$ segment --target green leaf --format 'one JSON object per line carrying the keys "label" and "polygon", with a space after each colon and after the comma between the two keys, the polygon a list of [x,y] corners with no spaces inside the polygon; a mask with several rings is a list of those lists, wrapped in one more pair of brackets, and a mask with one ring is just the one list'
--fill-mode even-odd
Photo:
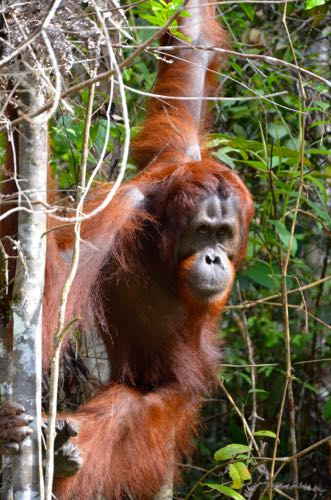
{"label": "green leaf", "polygon": [[253,265],[246,270],[245,271],[244,275],[249,277],[251,280],[260,285],[273,290],[276,288],[276,280],[272,278],[273,272],[272,268],[268,263],[261,261],[256,261]]}
{"label": "green leaf", "polygon": [[316,120],[307,127],[309,129],[313,128],[317,126],[324,125],[328,125],[329,123],[329,121],[327,120]]}
{"label": "green leaf", "polygon": [[280,140],[290,134],[287,126],[283,124],[277,123],[278,124],[273,123],[269,123],[271,124],[268,124],[268,132],[271,137],[275,140]]}
{"label": "green leaf", "polygon": [[323,5],[328,1],[326,0],[306,0],[306,8],[307,10],[316,7]]}
{"label": "green leaf", "polygon": [[179,17],[190,17],[191,15],[191,13],[187,11],[183,10],[185,11],[182,11],[179,15]]}
{"label": "green leaf", "polygon": [[214,453],[214,459],[218,461],[223,460],[228,460],[241,453],[249,453],[250,451],[250,447],[246,445],[238,444],[230,444],[218,450]]}
{"label": "green leaf", "polygon": [[[291,234],[285,226],[281,221],[276,221],[270,220],[270,224],[271,223],[275,226],[276,230],[277,233],[285,249],[287,249],[290,241],[290,238]],[[294,235],[291,244],[291,249],[290,249],[292,256],[295,256],[297,251],[297,241]]]}
{"label": "green leaf", "polygon": [[226,146],[218,150],[216,154],[217,158],[231,168],[235,168],[234,160],[226,153],[233,151],[235,152],[239,151],[231,147]]}
{"label": "green leaf", "polygon": [[243,482],[241,478],[240,474],[236,467],[236,464],[230,464],[229,470],[229,474],[233,482],[232,483],[231,487],[235,489],[239,489],[243,486]]}
{"label": "green leaf", "polygon": [[231,486],[231,487],[235,489],[239,489],[243,486],[243,482],[246,480],[250,480],[251,476],[249,471],[246,465],[242,462],[234,462],[236,463],[230,464],[229,470],[229,474],[233,482]]}
{"label": "green leaf", "polygon": [[248,392],[248,394],[252,394],[253,393],[257,394],[266,395],[266,396],[269,395],[269,391],[268,391],[261,389],[250,389]]}
{"label": "green leaf", "polygon": [[[149,22],[151,25],[160,27],[164,25],[169,19],[173,14],[176,11],[183,5],[183,0],[173,0],[169,3],[163,0],[148,0],[137,7],[137,12],[139,16]],[[172,34],[181,39],[183,39],[189,42],[192,41],[189,38],[181,33],[178,28],[178,24],[175,19],[171,24],[169,28]],[[178,15],[181,17],[186,17],[190,16],[190,13],[184,10]]]}
{"label": "green leaf", "polygon": [[325,420],[328,421],[331,419],[331,397],[330,397],[325,404],[323,408],[323,415]]}
{"label": "green leaf", "polygon": [[313,213],[318,216],[321,220],[328,224],[331,224],[331,218],[328,213],[326,209],[324,210],[323,210],[315,203],[310,200],[306,200],[307,204],[313,209]]}
{"label": "green leaf", "polygon": [[267,430],[262,430],[254,432],[254,436],[265,437],[269,437],[275,439],[276,439],[277,436],[276,435],[274,432]]}
{"label": "green leaf", "polygon": [[264,161],[250,160],[238,160],[238,162],[243,163],[257,170],[264,171],[264,172],[268,170],[268,166]]}
{"label": "green leaf", "polygon": [[320,179],[319,179],[312,174],[307,174],[306,179],[310,180],[316,187],[320,195],[323,202],[324,206],[326,206],[328,201],[328,192],[327,192],[325,183]]}
{"label": "green leaf", "polygon": [[253,6],[249,4],[241,3],[240,4],[241,9],[245,12],[250,21],[254,21],[255,15],[255,10]]}
{"label": "green leaf", "polygon": [[158,26],[159,25],[159,21],[157,17],[147,14],[140,14],[140,17],[148,21],[150,24]]}
{"label": "green leaf", "polygon": [[[258,153],[260,156],[264,154],[264,145],[260,142],[246,139],[242,137],[235,137],[219,133],[214,133],[209,136],[211,140],[208,144],[209,147],[225,146],[229,146],[235,149],[245,151],[246,153],[253,152]],[[276,156],[280,158],[292,158],[298,162],[299,154],[299,150],[274,144],[268,144],[267,147],[268,151],[268,155]],[[304,158],[304,164],[310,168],[314,167],[308,158]]]}
{"label": "green leaf", "polygon": [[306,154],[319,155],[323,155],[328,156],[330,152],[330,150],[325,148],[309,148],[311,149],[306,149]]}
{"label": "green leaf", "polygon": [[203,485],[220,492],[224,494],[226,496],[235,500],[245,500],[243,496],[239,493],[231,488],[227,486],[214,483],[203,483]]}

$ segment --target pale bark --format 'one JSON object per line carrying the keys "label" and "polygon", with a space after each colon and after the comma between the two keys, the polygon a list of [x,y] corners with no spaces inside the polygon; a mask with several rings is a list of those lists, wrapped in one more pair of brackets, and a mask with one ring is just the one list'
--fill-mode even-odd
{"label": "pale bark", "polygon": [[[11,353],[8,344],[8,331],[6,318],[1,315],[0,322],[0,400],[3,401],[7,400],[11,394],[11,383],[10,385],[11,377],[10,371],[11,363]],[[1,495],[1,499],[8,500],[12,500],[11,470],[11,459],[7,456],[3,455],[1,458],[1,469],[2,473],[1,478],[2,482]]]}
{"label": "pale bark", "polygon": [[[8,256],[4,247],[1,241],[0,246],[0,306],[0,402],[4,402],[10,398],[12,393],[11,380],[12,359],[11,338],[9,324],[9,301],[7,300],[8,292]],[[11,459],[7,456],[2,454],[1,461],[1,480],[2,484],[1,491],[1,499],[6,500],[12,500],[12,496],[11,467]]]}
{"label": "pale bark", "polygon": [[[42,116],[22,123],[20,128],[19,157],[20,187],[24,194],[20,198],[22,203],[34,202],[32,214],[25,211],[19,211],[18,238],[24,261],[18,265],[15,279],[13,313],[13,399],[24,406],[27,413],[34,417],[32,424],[34,433],[22,443],[22,452],[13,459],[13,488],[15,500],[38,498],[43,498],[41,438],[41,358],[42,301],[44,278],[46,239],[44,235],[46,228],[46,218],[43,207],[35,201],[46,202],[48,150],[47,124]],[[22,97],[29,112],[33,112],[45,103],[37,81],[30,80]]]}

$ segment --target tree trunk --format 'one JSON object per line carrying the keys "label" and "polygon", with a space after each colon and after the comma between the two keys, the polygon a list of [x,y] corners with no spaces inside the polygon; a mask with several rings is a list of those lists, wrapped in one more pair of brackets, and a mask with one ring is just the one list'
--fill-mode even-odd
{"label": "tree trunk", "polygon": [[[44,206],[35,202],[46,200],[48,152],[47,124],[44,117],[39,116],[31,120],[23,122],[19,131],[19,185],[24,194],[20,196],[22,206],[31,208],[31,213],[19,211],[18,239],[23,257],[17,266],[14,290],[13,319],[13,399],[25,407],[27,413],[34,417],[32,424],[34,434],[23,442],[21,454],[13,458],[13,484],[14,498],[21,499],[43,498],[42,455],[41,442],[41,359],[42,302],[44,278],[46,240],[44,234],[46,230],[46,218]],[[27,113],[38,109],[45,103],[37,81],[30,80],[25,88],[23,99]]]}
{"label": "tree trunk", "polygon": [[[10,347],[8,344],[9,336],[7,320],[0,312],[0,387],[0,401],[8,399],[11,395],[11,383],[10,385],[11,377],[10,373],[11,361],[11,352]],[[1,493],[1,499],[6,500],[12,500],[11,467],[11,461],[9,457],[4,454],[1,458],[1,478],[2,482]],[[2,270],[1,268],[0,273],[2,276]]]}

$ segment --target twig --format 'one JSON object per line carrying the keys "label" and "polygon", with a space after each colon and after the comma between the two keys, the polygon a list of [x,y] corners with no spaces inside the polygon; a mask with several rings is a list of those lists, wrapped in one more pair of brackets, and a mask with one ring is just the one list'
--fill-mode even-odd
{"label": "twig", "polygon": [[[222,53],[236,56],[241,58],[263,60],[267,62],[283,65],[293,70],[298,71],[331,87],[331,81],[306,69],[289,62],[270,56],[258,54],[245,54],[232,50],[215,47],[188,46],[189,49],[196,48],[196,49],[211,50]],[[155,50],[160,50],[160,48],[149,47],[149,45],[159,38],[167,30],[169,26],[177,17],[181,11],[185,8],[185,4],[175,12],[169,19],[166,24],[144,43],[137,48],[134,52],[119,64],[120,69],[123,69],[133,62],[136,57],[146,49],[150,51]],[[80,91],[85,88],[90,86],[95,83],[101,82],[108,79],[114,75],[114,70],[111,69],[98,75],[73,86],[69,88],[61,94],[61,100]],[[48,110],[53,104],[49,103],[33,113],[25,114],[14,120],[11,124],[16,125],[22,121],[31,118]],[[168,47],[162,47],[162,50],[178,50],[181,46],[170,46]]]}
{"label": "twig", "polygon": [[[255,364],[253,348],[252,342],[249,334],[246,315],[244,309],[241,312],[241,319],[237,314],[237,323],[238,323],[244,339],[246,345],[248,356],[251,366],[250,370],[251,374],[252,398],[252,404],[251,425],[251,429],[253,436],[255,431],[256,425],[256,421],[258,416],[257,413],[256,386],[257,373]],[[239,282],[237,282],[237,292],[240,302],[242,302],[242,297]]]}
{"label": "twig", "polygon": [[288,457],[281,457],[277,458],[277,461],[286,462],[284,463],[289,463],[304,456],[322,445],[331,443],[331,435],[330,435],[311,445],[292,456]]}
{"label": "twig", "polygon": [[49,38],[46,31],[43,31],[42,34],[43,39],[49,54],[49,57],[52,64],[55,77],[55,87],[54,98],[53,103],[47,114],[47,119],[50,120],[50,119],[56,111],[61,99],[61,74],[58,66],[56,57],[51,42],[50,44]]}
{"label": "twig", "polygon": [[[72,321],[65,327],[66,308],[69,295],[78,267],[80,251],[80,236],[81,222],[78,220],[75,225],[74,230],[74,243],[72,260],[70,269],[63,288],[60,306],[59,310],[58,325],[54,340],[54,352],[52,360],[50,383],[50,392],[49,415],[46,440],[47,439],[45,471],[45,500],[51,500],[54,470],[54,453],[55,425],[57,410],[57,397],[60,362],[61,345],[67,331],[68,332],[73,322],[77,321],[76,319]],[[84,131],[83,146],[81,160],[81,173],[79,197],[79,202],[77,208],[77,215],[78,217],[82,208],[86,179],[87,162],[89,145],[89,140],[95,92],[95,84],[90,87],[89,92]]]}
{"label": "twig", "polygon": [[[295,405],[293,390],[293,379],[291,353],[291,339],[289,317],[287,281],[288,268],[297,220],[299,206],[304,183],[304,149],[305,139],[304,135],[305,127],[305,119],[304,115],[299,115],[300,150],[298,167],[300,171],[300,175],[298,191],[286,254],[285,259],[282,263],[282,297],[285,335],[286,363],[286,382],[281,406],[278,419],[277,432],[277,439],[275,439],[273,454],[273,460],[271,466],[269,488],[269,498],[272,499],[273,484],[275,469],[275,460],[277,453],[281,423],[283,415],[285,402],[287,393],[288,399],[290,427],[290,433],[293,456],[295,457],[297,453],[296,428]],[[287,12],[287,3],[285,3],[283,18],[283,23],[285,27],[294,60],[297,66],[295,53],[289,32],[287,26],[286,18]],[[296,486],[299,484],[299,475],[297,458],[293,459],[293,470],[294,482]],[[299,79],[301,94],[300,106],[304,108],[305,102],[305,94],[301,74]],[[299,498],[297,486],[294,491],[296,500]]]}
{"label": "twig", "polygon": [[[178,101],[195,101],[197,100],[222,102],[233,101],[249,101],[259,99],[263,99],[267,100],[267,98],[288,94],[288,92],[284,91],[263,95],[257,94],[254,96],[237,96],[232,97],[212,96],[176,96],[157,94],[152,92],[148,92],[144,91],[125,85],[124,87],[131,92],[140,95],[147,97],[159,99],[173,100]],[[285,108],[289,110],[294,111],[292,108]],[[193,61],[189,63],[194,64]],[[248,90],[253,90],[248,88]]]}
{"label": "twig", "polygon": [[[327,328],[331,330],[331,325],[327,323],[304,308],[303,307],[302,305],[288,304],[288,308],[293,309],[295,309],[299,311],[304,310],[305,314],[306,315],[322,325]],[[284,304],[276,302],[268,301],[263,303],[265,304],[263,305],[269,305],[277,307],[283,307],[283,305]]]}
{"label": "twig", "polygon": [[299,208],[298,211],[299,212],[309,217],[318,222],[322,225],[324,229],[327,234],[327,235],[331,240],[331,231],[330,229],[322,219],[314,214],[307,211],[303,209]]}
{"label": "twig", "polygon": [[[294,460],[300,459],[302,457],[306,455],[317,448],[326,444],[331,444],[331,435],[324,438],[297,453],[295,456],[285,457],[277,457],[275,462],[281,462],[281,464],[277,470],[274,475],[274,479],[277,477],[286,465]],[[268,483],[260,495],[259,498],[263,499],[268,489]],[[264,461],[273,460],[273,458],[262,457]],[[255,458],[255,459],[259,460],[259,457]]]}
{"label": "twig", "polygon": [[[101,161],[99,161],[92,174],[85,188],[85,179],[81,179],[81,187],[85,190],[81,194],[76,213],[76,221],[74,231],[75,236],[73,254],[70,270],[64,286],[60,305],[58,326],[55,341],[55,350],[52,362],[51,393],[50,413],[49,420],[47,440],[47,454],[48,470],[46,474],[46,500],[51,500],[53,473],[54,436],[57,400],[57,384],[59,373],[59,361],[61,344],[63,337],[62,333],[64,327],[66,306],[71,286],[78,268],[79,256],[81,215],[86,196],[92,184],[96,174],[101,165]],[[117,62],[108,38],[107,48],[108,47],[110,59],[112,63],[119,82],[123,116],[126,134],[124,142],[121,168],[117,178],[106,198],[109,203],[115,194],[123,179],[127,163],[130,140],[130,130],[127,107],[120,68]],[[91,121],[92,106],[90,100],[94,94],[95,85],[93,85],[90,94],[87,117],[86,118],[85,141],[84,148],[88,148],[88,140]],[[104,21],[96,4],[93,2],[94,7],[99,20],[103,27],[106,40],[108,35]],[[82,154],[82,172],[86,171],[86,165],[84,166],[87,156],[87,150]],[[104,150],[107,146],[108,141],[105,141]]]}
{"label": "twig", "polygon": [[278,366],[278,363],[273,363],[249,364],[231,364],[221,363],[221,367],[239,368],[248,368],[255,367],[253,368],[266,367],[274,367]]}
{"label": "twig", "polygon": [[180,50],[191,49],[193,48],[199,50],[209,50],[245,59],[260,60],[279,65],[283,65],[298,72],[305,74],[310,77],[317,80],[321,81],[327,85],[327,86],[331,87],[331,81],[317,74],[298,65],[291,63],[287,61],[263,54],[251,54],[239,52],[234,50],[211,46],[212,47],[205,47],[197,45],[182,46],[169,46],[151,47],[147,47],[149,51],[156,51],[160,50],[169,52],[180,49]]}
{"label": "twig", "polygon": [[183,500],[187,500],[192,497],[193,493],[202,482],[203,481],[209,476],[217,470],[221,468],[223,468],[228,464],[226,463],[222,464],[218,464],[205,472],[193,486],[185,497],[185,499]]}
{"label": "twig", "polygon": [[38,28],[25,40],[14,49],[7,57],[3,58],[0,62],[0,68],[7,64],[22,51],[32,43],[43,31],[47,29],[56,11],[61,4],[62,0],[54,0],[53,4],[48,8],[48,12],[44,19]]}
{"label": "twig", "polygon": [[240,410],[236,403],[229,392],[226,388],[222,380],[220,380],[220,385],[223,391],[235,410],[236,412],[239,416],[243,424],[245,430],[250,439],[252,444],[256,451],[258,456],[260,456],[260,451],[253,434],[244,415],[243,414]]}
{"label": "twig", "polygon": [[[225,310],[246,309],[254,307],[257,305],[266,303],[273,299],[281,297],[281,293],[277,293],[270,296],[259,299],[253,301],[245,302],[242,304],[227,306],[223,309]],[[287,290],[287,295],[295,293],[304,291],[319,285],[328,281],[331,279],[331,275],[328,276],[310,283],[301,287],[290,290]]]}
{"label": "twig", "polygon": [[[171,16],[162,28],[161,28],[155,33],[144,43],[140,46],[123,61],[118,66],[121,71],[123,69],[133,62],[135,58],[139,55],[151,44],[163,35],[171,24],[185,8],[187,1]],[[87,87],[89,87],[93,84],[107,80],[115,74],[116,74],[115,68],[106,71],[71,87],[61,94],[61,100],[69,96],[77,93]],[[12,121],[12,126],[15,126],[22,121],[32,118],[50,109],[53,104],[50,102],[35,112],[29,114],[25,114]],[[0,128],[1,131],[4,128]]]}
{"label": "twig", "polygon": [[316,359],[304,361],[295,362],[294,365],[299,365],[308,364],[324,362],[330,362],[331,360],[331,358],[322,358],[320,359]]}

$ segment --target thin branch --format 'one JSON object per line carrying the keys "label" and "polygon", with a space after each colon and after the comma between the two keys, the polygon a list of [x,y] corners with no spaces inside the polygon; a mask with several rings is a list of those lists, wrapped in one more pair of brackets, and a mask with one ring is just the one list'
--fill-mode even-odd
{"label": "thin branch", "polygon": [[[288,457],[277,457],[275,462],[281,462],[281,464],[277,470],[274,475],[274,479],[279,475],[282,470],[286,465],[294,460],[297,460],[313,451],[317,448],[326,444],[330,445],[331,441],[331,435],[330,435],[300,451],[296,455]],[[268,488],[267,484],[265,488],[260,494],[259,498],[264,498]],[[273,460],[273,458],[262,457],[262,460]],[[259,457],[255,458],[255,459],[259,460]]]}
{"label": "thin branch", "polygon": [[[170,52],[178,50],[188,50],[192,49],[213,51],[228,55],[232,55],[241,59],[266,61],[267,62],[278,65],[282,65],[297,72],[305,74],[312,78],[321,81],[331,88],[331,81],[325,78],[324,77],[304,68],[295,63],[291,63],[287,61],[264,54],[251,54],[239,52],[234,50],[217,47],[213,46],[207,47],[192,44],[192,45],[182,45],[175,46],[171,45],[167,46],[151,47],[147,47],[148,51],[152,52],[155,51],[159,51]],[[130,48],[129,46],[126,48]]]}
{"label": "thin branch", "polygon": [[[244,302],[243,304],[233,305],[224,307],[224,310],[231,310],[251,308],[257,305],[263,304],[277,298],[281,297],[281,293],[277,293],[270,296],[259,299],[255,301]],[[287,295],[295,293],[304,291],[317,286],[330,280],[331,279],[331,275],[328,276],[310,283],[310,284],[297,288],[291,290],[287,290]]]}
{"label": "thin branch", "polygon": [[[162,27],[155,33],[144,43],[140,46],[124,60],[118,65],[119,69],[122,70],[134,61],[136,57],[142,53],[147,47],[162,36],[167,30],[171,24],[185,8],[187,0],[185,0],[184,4],[170,17],[163,27]],[[68,89],[61,94],[61,100],[69,96],[77,93],[85,88],[89,87],[93,84],[107,80],[116,73],[115,67],[114,69],[110,69],[91,78],[73,86]],[[12,126],[15,126],[19,123],[24,120],[30,119],[48,110],[52,107],[52,101],[33,113],[25,114],[12,121]],[[0,128],[1,131],[4,128]]]}
{"label": "thin branch", "polygon": [[233,407],[240,418],[243,424],[244,429],[249,437],[252,444],[256,451],[258,456],[260,456],[260,451],[250,427],[244,415],[241,411],[231,395],[225,386],[222,380],[220,380],[220,385],[223,391]]}
{"label": "thin branch", "polygon": [[[65,319],[66,307],[71,287],[73,283],[78,267],[79,260],[81,215],[85,199],[88,192],[91,187],[96,174],[101,165],[101,161],[99,161],[85,188],[85,178],[81,178],[81,194],[76,213],[76,221],[74,231],[74,242],[73,255],[70,269],[63,290],[59,313],[58,327],[55,339],[55,349],[52,362],[50,409],[47,439],[47,455],[46,460],[47,464],[46,475],[46,500],[51,500],[54,468],[53,458],[54,452],[55,423],[57,407],[57,389],[59,373],[59,365],[61,345],[63,338],[63,330],[65,326]],[[115,72],[120,83],[120,92],[123,116],[126,134],[124,142],[121,168],[118,176],[110,191],[106,197],[109,203],[115,194],[123,179],[127,163],[130,140],[130,129],[126,101],[120,69],[113,52],[110,41],[108,38],[107,48],[109,52],[109,56]],[[86,166],[90,125],[91,127],[92,108],[95,86],[93,84],[90,93],[84,136],[84,146],[82,156],[82,168],[83,176],[86,171]],[[102,25],[106,41],[108,36],[107,30],[97,5],[93,2],[96,13],[99,21]],[[108,139],[103,147],[106,148],[108,144]]]}
{"label": "thin branch", "polygon": [[47,114],[47,120],[51,120],[50,119],[56,111],[61,99],[61,74],[58,66],[57,61],[52,45],[49,40],[49,38],[46,31],[42,31],[42,36],[45,44],[48,51],[49,57],[52,64],[55,77],[55,88],[53,104]]}
{"label": "thin branch", "polygon": [[17,56],[26,48],[45,30],[46,30],[62,1],[63,0],[54,0],[52,4],[48,9],[48,13],[38,28],[26,39],[13,50],[7,57],[3,58],[0,62],[0,68],[9,63],[11,60]]}
{"label": "thin branch", "polygon": [[[259,99],[265,99],[282,95],[286,95],[289,93],[286,91],[282,91],[264,95],[257,94],[254,96],[237,96],[232,97],[204,96],[175,96],[158,94],[141,90],[125,85],[124,87],[131,92],[140,95],[147,97],[159,99],[173,100],[178,101],[213,101],[217,102],[236,101],[249,101]],[[295,111],[294,109],[286,107],[286,109],[291,111]],[[255,93],[253,90],[248,88],[251,91]],[[192,61],[191,64],[195,64]],[[273,101],[272,104],[276,104]]]}
{"label": "thin branch", "polygon": [[[164,50],[176,50],[185,48],[190,49],[194,48],[202,50],[210,50],[246,59],[255,59],[286,66],[286,67],[302,73],[331,87],[331,81],[306,69],[289,62],[270,56],[258,54],[245,54],[235,51],[218,47],[184,46],[171,46],[167,47],[161,47]],[[132,63],[136,57],[142,53],[146,48],[149,51],[160,50],[160,47],[157,48],[150,47],[150,44],[162,36],[162,35],[168,28],[171,23],[179,14],[184,8],[184,6],[169,18],[167,23],[143,44],[139,46],[133,53],[120,63],[119,68],[123,69]],[[114,70],[110,69],[105,72],[101,73],[96,76],[70,87],[61,94],[61,100],[86,88],[95,83],[101,82],[108,79],[114,75]],[[26,119],[31,118],[48,110],[53,104],[49,103],[33,113],[27,114],[21,116],[12,122],[14,126]]]}
{"label": "thin branch", "polygon": [[[290,427],[290,434],[293,456],[296,456],[297,450],[295,405],[293,387],[293,372],[291,354],[291,337],[289,317],[287,282],[288,269],[297,221],[299,206],[303,189],[304,183],[305,137],[305,115],[299,115],[299,128],[300,140],[299,161],[298,166],[300,174],[299,183],[293,218],[291,226],[290,235],[285,260],[281,263],[282,273],[282,287],[281,296],[283,305],[284,325],[284,337],[286,353],[286,379],[281,408],[279,413],[277,429],[277,439],[275,439],[273,454],[273,460],[271,465],[269,489],[269,498],[272,499],[275,468],[275,459],[277,454],[279,434],[283,415],[286,396],[287,394],[288,400]],[[299,483],[299,477],[298,464],[295,458],[292,463],[295,488],[294,492],[296,500],[298,500],[299,496],[297,486]],[[287,14],[287,3],[285,3],[283,18],[283,22],[289,41],[293,58],[297,66],[296,58],[290,34],[288,30],[286,18]],[[305,94],[301,74],[299,79],[301,98],[300,105],[304,110],[305,106]]]}
{"label": "thin branch", "polygon": [[327,362],[331,362],[331,358],[323,358],[319,359],[316,359],[304,361],[295,362],[294,365],[300,365],[316,363]]}
{"label": "thin branch", "polygon": [[237,369],[238,368],[249,368],[270,367],[277,367],[278,365],[278,363],[271,363],[251,364],[231,364],[221,363],[220,366],[221,368],[225,367],[228,368],[228,367]]}
{"label": "thin branch", "polygon": [[[235,318],[240,329],[245,343],[249,359],[251,366],[250,370],[251,374],[252,400],[251,428],[253,436],[255,431],[256,425],[256,421],[258,417],[257,412],[256,388],[257,378],[257,373],[255,365],[253,345],[249,333],[246,315],[244,310],[241,310],[241,318],[238,314]],[[242,297],[239,282],[237,282],[237,293],[240,301],[242,302]]]}
{"label": "thin branch", "polygon": [[[70,269],[63,288],[61,301],[59,310],[58,325],[54,340],[54,352],[52,362],[50,381],[50,391],[49,416],[47,430],[47,438],[45,473],[45,500],[52,500],[52,492],[54,469],[54,453],[55,425],[57,410],[57,402],[58,380],[59,376],[61,347],[65,334],[69,329],[72,323],[71,321],[65,328],[65,320],[66,308],[69,295],[78,267],[80,251],[80,235],[81,223],[77,220],[74,230],[74,244],[72,260]],[[95,85],[92,85],[89,90],[88,104],[85,122],[81,167],[80,193],[83,197],[85,187],[86,171],[90,132],[95,92]],[[80,202],[77,207],[77,215],[78,217],[81,209]]]}

